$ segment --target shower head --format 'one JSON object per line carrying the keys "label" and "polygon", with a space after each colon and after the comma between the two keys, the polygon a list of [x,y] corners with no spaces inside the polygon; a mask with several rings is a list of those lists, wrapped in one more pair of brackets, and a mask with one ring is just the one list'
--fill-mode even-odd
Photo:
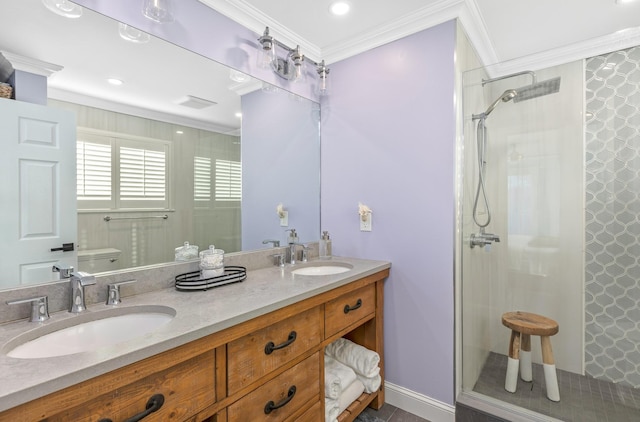
{"label": "shower head", "polygon": [[535,82],[530,85],[526,86],[516,89],[517,95],[514,100],[514,103],[531,99],[550,94],[555,93],[559,91],[561,78],[559,77],[554,78],[539,82]]}
{"label": "shower head", "polygon": [[484,113],[484,117],[487,117],[497,106],[501,102],[507,102],[515,98],[516,100],[519,95],[518,91],[511,89],[505,91],[502,95],[491,104]]}

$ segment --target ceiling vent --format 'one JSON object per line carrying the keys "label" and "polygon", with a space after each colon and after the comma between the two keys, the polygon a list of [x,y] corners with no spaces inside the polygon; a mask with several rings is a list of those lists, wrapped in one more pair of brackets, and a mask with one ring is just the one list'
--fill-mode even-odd
{"label": "ceiling vent", "polygon": [[189,108],[198,109],[203,109],[213,105],[218,104],[216,102],[189,95],[188,94],[185,98],[178,102],[178,104]]}

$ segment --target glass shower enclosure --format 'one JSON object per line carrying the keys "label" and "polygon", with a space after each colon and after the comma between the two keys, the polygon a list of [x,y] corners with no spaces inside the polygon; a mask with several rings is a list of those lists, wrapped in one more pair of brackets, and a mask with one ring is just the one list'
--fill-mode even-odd
{"label": "glass shower enclosure", "polygon": [[[497,78],[498,68],[476,69],[463,74],[464,139],[461,178],[461,355],[461,392],[526,419],[575,421],[600,420],[626,421],[628,417],[640,418],[640,241],[640,47],[527,73]],[[531,336],[533,382],[518,381],[515,394],[504,389],[511,330],[503,325],[500,316],[509,311],[525,311],[551,318],[559,324],[559,332],[551,338],[560,389],[560,402],[547,400],[539,337]],[[559,90],[543,84],[559,80]]]}

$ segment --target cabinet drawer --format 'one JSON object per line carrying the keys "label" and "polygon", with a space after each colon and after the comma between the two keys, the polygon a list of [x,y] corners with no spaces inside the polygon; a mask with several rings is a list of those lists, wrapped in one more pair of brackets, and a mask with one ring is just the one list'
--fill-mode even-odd
{"label": "cabinet drawer", "polygon": [[[318,306],[238,339],[229,343],[227,348],[228,370],[228,394],[231,395],[268,373],[280,367],[320,343],[321,339],[321,310]],[[267,345],[271,345],[273,349],[269,350]]]}
{"label": "cabinet drawer", "polygon": [[320,402],[318,401],[309,409],[305,412],[299,417],[295,418],[295,422],[317,422],[323,420],[322,415],[322,410]]}
{"label": "cabinet drawer", "polygon": [[[228,407],[228,422],[255,422],[260,421],[279,422],[287,419],[296,411],[312,402],[320,400],[319,358],[320,354],[317,352],[300,363],[289,369]],[[268,412],[266,408],[269,404],[276,408]]]}
{"label": "cabinet drawer", "polygon": [[97,391],[94,399],[81,405],[68,409],[47,419],[47,421],[98,421],[106,419],[116,422],[127,420],[133,416],[145,411],[147,403],[152,396],[160,393],[165,401],[157,411],[144,418],[144,422],[159,421],[183,421],[205,407],[214,403],[215,399],[215,366],[214,351],[210,351],[130,384],[109,392],[103,392]]}
{"label": "cabinet drawer", "polygon": [[329,337],[332,335],[349,326],[353,323],[375,312],[375,285],[368,285],[352,292],[343,295],[325,304],[325,337]]}

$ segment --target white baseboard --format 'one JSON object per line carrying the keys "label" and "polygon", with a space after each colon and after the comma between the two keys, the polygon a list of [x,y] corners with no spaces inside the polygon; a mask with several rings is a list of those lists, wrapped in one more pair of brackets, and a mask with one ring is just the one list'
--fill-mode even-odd
{"label": "white baseboard", "polygon": [[432,422],[455,422],[455,406],[450,405],[388,382],[385,382],[385,402],[396,407]]}

